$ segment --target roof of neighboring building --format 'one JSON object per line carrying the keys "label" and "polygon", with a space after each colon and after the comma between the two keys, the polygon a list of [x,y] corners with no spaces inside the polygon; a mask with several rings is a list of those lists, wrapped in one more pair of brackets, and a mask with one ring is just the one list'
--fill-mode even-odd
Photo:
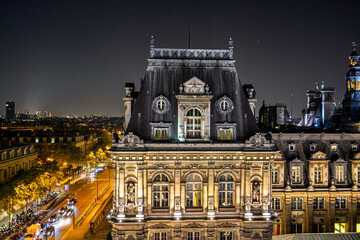
{"label": "roof of neighboring building", "polygon": [[301,234],[287,234],[283,235],[273,236],[273,240],[356,240],[360,239],[360,233],[305,233]]}

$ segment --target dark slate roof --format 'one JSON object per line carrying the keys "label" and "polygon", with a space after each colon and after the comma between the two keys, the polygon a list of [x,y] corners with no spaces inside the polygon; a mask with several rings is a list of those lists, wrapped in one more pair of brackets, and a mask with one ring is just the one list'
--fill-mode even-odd
{"label": "dark slate roof", "polygon": [[[177,141],[178,137],[178,128],[177,115],[178,109],[176,95],[179,94],[179,85],[194,77],[197,77],[208,85],[213,96],[211,103],[211,141],[216,139],[216,130],[215,123],[220,123],[225,122],[237,124],[236,131],[237,140],[244,140],[255,133],[258,129],[255,119],[250,109],[249,104],[238,76],[235,66],[235,60],[232,59],[232,51],[226,50],[196,50],[190,49],[186,50],[172,49],[155,49],[148,61],[148,66],[146,71],[145,78],[142,83],[126,132],[132,132],[144,140],[151,140],[151,122],[157,122],[172,123],[172,136],[168,136],[170,141]],[[166,113],[161,115],[152,110],[152,101],[160,95],[164,95],[170,101],[171,105],[170,110]],[[230,98],[234,104],[234,110],[230,113],[223,115],[216,111],[214,102],[225,95]]]}
{"label": "dark slate roof", "polygon": [[[307,171],[308,166],[308,162],[311,158],[311,155],[320,151],[326,154],[326,159],[332,163],[340,158],[348,162],[349,169],[348,174],[349,185],[351,185],[352,178],[350,169],[351,165],[350,161],[354,156],[356,154],[360,152],[360,134],[345,134],[340,133],[318,134],[310,134],[283,133],[279,134],[272,134],[272,137],[277,148],[283,156],[283,160],[285,160],[289,168],[290,162],[296,158],[300,159],[305,165],[305,171]],[[331,151],[331,144],[337,144],[338,146],[337,151]],[[295,144],[295,151],[289,151],[289,144]],[[354,152],[352,149],[352,144],[358,144],[358,149]],[[310,148],[310,144],[316,144],[316,148],[313,152]],[[309,182],[308,176],[305,176],[305,183],[306,187]],[[332,176],[328,176],[329,183]],[[333,174],[331,168],[329,173]]]}
{"label": "dark slate roof", "polygon": [[274,240],[359,240],[360,238],[360,233],[304,233],[300,234],[289,234],[274,236],[273,237]]}

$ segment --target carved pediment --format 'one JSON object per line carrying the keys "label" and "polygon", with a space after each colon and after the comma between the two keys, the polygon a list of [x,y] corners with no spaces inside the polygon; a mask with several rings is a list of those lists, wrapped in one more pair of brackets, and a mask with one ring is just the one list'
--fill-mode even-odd
{"label": "carved pediment", "polygon": [[237,225],[232,223],[227,222],[223,222],[225,223],[222,223],[216,226],[216,227],[220,228],[225,227],[237,227]]}
{"label": "carved pediment", "polygon": [[245,149],[248,150],[252,149],[257,150],[259,150],[270,149],[274,147],[270,139],[268,139],[263,135],[260,133],[254,133],[256,134],[252,136],[249,138],[250,139],[245,141]]}
{"label": "carved pediment", "polygon": [[355,154],[353,158],[353,159],[358,160],[360,160],[360,152],[356,154]]}
{"label": "carved pediment", "polygon": [[162,228],[168,228],[169,226],[165,224],[161,223],[155,225],[151,227],[149,227],[153,229],[153,228],[157,229]]}
{"label": "carved pediment", "polygon": [[326,159],[326,154],[320,151],[317,152],[311,155],[311,159],[315,159],[313,160],[318,159]]}
{"label": "carved pediment", "polygon": [[202,225],[197,223],[191,223],[189,224],[184,226],[184,228],[203,228],[206,227]]}
{"label": "carved pediment", "polygon": [[204,94],[205,92],[205,86],[206,86],[205,82],[196,77],[194,77],[183,83],[184,90],[183,88],[185,94]]}

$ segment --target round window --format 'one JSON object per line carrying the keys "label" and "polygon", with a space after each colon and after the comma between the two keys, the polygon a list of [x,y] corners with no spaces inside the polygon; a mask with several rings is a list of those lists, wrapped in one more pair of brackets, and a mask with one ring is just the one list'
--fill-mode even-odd
{"label": "round window", "polygon": [[152,108],[155,112],[159,114],[163,114],[170,110],[170,104],[169,100],[165,97],[161,95],[154,99],[152,104]]}
{"label": "round window", "polygon": [[217,110],[218,111],[223,114],[225,114],[229,113],[233,110],[234,106],[232,100],[229,98],[225,96],[222,97],[216,101],[215,105]]}

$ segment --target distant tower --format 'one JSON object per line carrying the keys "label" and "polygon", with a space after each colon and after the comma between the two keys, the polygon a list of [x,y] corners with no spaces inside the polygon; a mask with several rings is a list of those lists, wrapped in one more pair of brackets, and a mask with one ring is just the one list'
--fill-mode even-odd
{"label": "distant tower", "polygon": [[254,116],[255,116],[256,105],[257,101],[256,96],[256,92],[252,84],[244,84],[243,87],[244,90],[250,106],[250,108]]}
{"label": "distant tower", "polygon": [[11,101],[7,101],[6,104],[6,119],[9,120],[15,119],[15,102]]}
{"label": "distant tower", "polygon": [[360,72],[359,59],[359,55],[356,50],[357,43],[353,42],[352,47],[353,45],[353,50],[349,58],[350,62],[349,69],[346,76],[346,91],[343,100],[343,111],[345,116],[349,118],[349,120],[356,121],[360,121]]}
{"label": "distant tower", "polygon": [[326,88],[324,82],[322,82],[321,88],[321,93],[322,99],[321,97],[322,103],[322,125],[325,126],[327,122],[331,117],[335,109],[336,105],[334,97],[335,89],[330,87]]}

